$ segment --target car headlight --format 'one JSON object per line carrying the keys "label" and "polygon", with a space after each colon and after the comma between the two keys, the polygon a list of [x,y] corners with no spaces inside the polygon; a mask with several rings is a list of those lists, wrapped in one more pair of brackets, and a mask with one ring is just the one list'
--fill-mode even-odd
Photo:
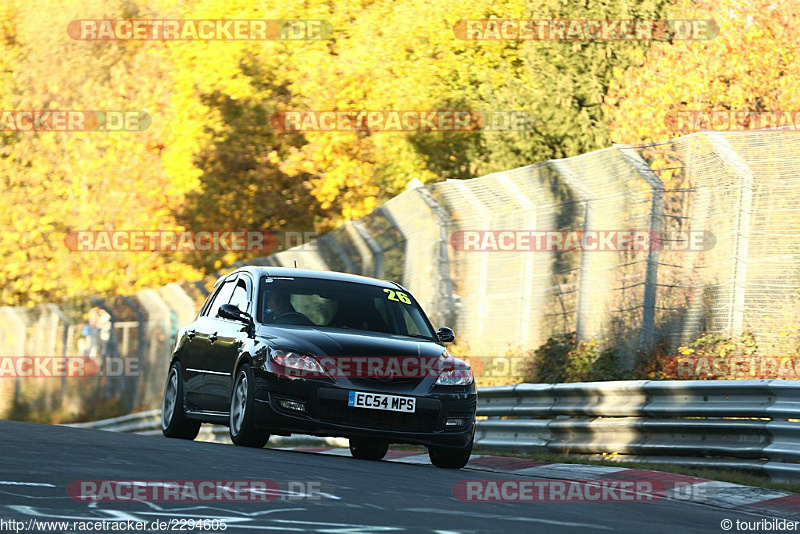
{"label": "car headlight", "polygon": [[441,372],[436,382],[436,385],[455,386],[469,385],[473,383],[474,379],[473,374],[471,369],[455,369]]}
{"label": "car headlight", "polygon": [[325,372],[320,364],[311,356],[290,350],[271,348],[269,350],[269,358],[274,363],[285,368],[306,372],[313,374],[324,374]]}

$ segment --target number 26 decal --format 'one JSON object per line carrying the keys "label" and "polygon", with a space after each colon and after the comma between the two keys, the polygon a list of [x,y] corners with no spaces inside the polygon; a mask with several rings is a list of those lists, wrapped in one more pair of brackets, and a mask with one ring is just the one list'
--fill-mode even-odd
{"label": "number 26 decal", "polygon": [[411,301],[406,293],[386,288],[382,290],[387,293],[388,300],[397,301],[402,302],[406,304],[411,304]]}

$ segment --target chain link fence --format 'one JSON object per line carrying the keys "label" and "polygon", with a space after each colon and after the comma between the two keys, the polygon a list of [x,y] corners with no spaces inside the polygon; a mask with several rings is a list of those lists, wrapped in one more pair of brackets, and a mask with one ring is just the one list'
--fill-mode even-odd
{"label": "chain link fence", "polygon": [[[501,354],[536,348],[553,335],[576,332],[579,339],[602,339],[616,347],[621,365],[632,368],[636,353],[662,341],[672,348],[692,342],[703,332],[737,335],[747,330],[755,335],[763,355],[778,355],[796,349],[800,288],[800,182],[794,178],[800,167],[800,138],[792,131],[699,133],[659,144],[632,147],[622,145],[576,157],[542,163],[470,180],[450,180],[406,191],[360,221],[348,223],[312,244],[273,255],[268,264],[332,269],[397,280],[414,293],[438,325],[452,325],[473,354]],[[454,245],[453,235],[465,233],[593,231],[650,233],[651,246],[612,250],[501,250],[496,247],[471,251]]]}
{"label": "chain link fence", "polygon": [[159,405],[168,362],[179,325],[191,323],[208,290],[173,283],[157,290],[144,290],[133,295],[93,300],[79,305],[45,305],[29,308],[0,306],[0,408],[6,418],[53,422],[102,417]]}
{"label": "chain link fence", "polygon": [[[707,332],[731,335],[753,332],[763,355],[779,355],[797,351],[800,297],[800,136],[791,131],[698,133],[657,144],[636,147],[620,145],[576,157],[545,162],[469,180],[452,180],[411,188],[359,220],[348,222],[315,241],[247,263],[340,271],[394,280],[411,290],[436,325],[454,327],[461,350],[474,355],[518,354],[537,348],[553,336],[575,332],[579,340],[595,339],[615,349],[621,366],[629,369],[635,364],[637,352],[661,343],[673,349]],[[206,295],[208,283],[165,286],[72,309],[48,304],[29,310],[0,306],[0,339],[4,356],[60,355],[80,355],[78,343],[85,333],[87,309],[99,307],[108,313],[111,328],[95,358],[137,359],[139,372],[133,377],[96,376],[70,387],[70,380],[0,378],[0,400],[7,406],[19,404],[27,391],[45,405],[77,403],[87,399],[117,398],[124,409],[157,407],[177,326],[190,322]],[[650,244],[602,251],[560,246],[466,247],[466,238],[545,232],[551,235],[591,231],[647,233]]]}

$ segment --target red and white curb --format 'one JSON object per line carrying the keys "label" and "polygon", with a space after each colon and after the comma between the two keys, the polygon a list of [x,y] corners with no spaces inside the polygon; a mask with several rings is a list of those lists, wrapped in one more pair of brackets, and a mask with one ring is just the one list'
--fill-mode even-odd
{"label": "red and white curb", "polygon": [[[557,480],[659,482],[666,489],[656,496],[667,499],[701,504],[773,517],[800,521],[800,494],[786,492],[663,472],[619,467],[576,464],[550,463],[522,458],[481,455],[473,455],[465,469]],[[431,465],[427,453],[390,450],[383,461],[398,463]],[[345,448],[311,447],[291,447],[282,450],[350,457],[350,451]]]}

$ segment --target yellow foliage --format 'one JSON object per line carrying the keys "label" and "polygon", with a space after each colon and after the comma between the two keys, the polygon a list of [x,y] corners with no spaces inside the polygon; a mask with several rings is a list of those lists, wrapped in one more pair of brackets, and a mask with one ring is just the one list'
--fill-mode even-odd
{"label": "yellow foliage", "polygon": [[[797,100],[797,16],[789,0],[683,0],[672,18],[713,18],[720,24],[720,35],[712,41],[653,43],[647,51],[618,43],[565,43],[459,40],[451,30],[458,19],[554,17],[582,8],[555,0],[538,3],[520,0],[336,0],[286,0],[279,3],[247,0],[101,0],[41,1],[5,0],[0,7],[0,109],[145,110],[153,121],[145,132],[28,133],[0,132],[0,188],[4,201],[0,216],[0,304],[27,304],[133,291],[180,279],[201,279],[203,269],[219,269],[244,256],[224,253],[205,262],[172,253],[77,253],[66,248],[63,237],[71,230],[175,230],[218,223],[232,217],[247,228],[280,230],[305,224],[320,232],[367,213],[417,179],[425,183],[443,179],[431,158],[456,166],[464,156],[464,176],[504,169],[502,161],[475,162],[465,157],[463,137],[452,145],[424,143],[441,138],[408,132],[277,132],[268,128],[270,114],[287,110],[435,110],[455,106],[480,110],[488,102],[514,109],[531,102],[541,131],[507,150],[525,154],[548,141],[554,154],[571,155],[589,143],[606,143],[608,133],[599,118],[584,121],[573,108],[581,101],[580,114],[603,107],[614,141],[635,143],[680,135],[665,124],[664,115],[675,109],[795,109]],[[283,41],[166,41],[96,42],[71,40],[65,29],[70,20],[83,18],[127,18],[326,19],[335,29],[331,40]],[[625,53],[633,67],[609,66],[614,81],[606,95],[604,80],[587,79],[570,70],[579,59],[588,67]],[[590,8],[625,13],[634,8],[624,1]],[[506,137],[476,137],[505,149]],[[655,10],[656,2],[642,2],[637,8]],[[586,136],[580,143],[567,143],[577,135]]]}
{"label": "yellow foliage", "polygon": [[664,121],[668,113],[677,110],[709,111],[726,110],[770,111],[775,110],[795,110],[799,94],[796,82],[800,69],[793,59],[797,56],[799,17],[795,3],[787,0],[753,0],[746,2],[735,0],[699,0],[679,3],[672,18],[691,19],[715,19],[720,29],[716,39],[698,41],[654,42],[644,58],[638,50],[631,53],[634,65],[623,72],[616,71],[605,103],[614,142],[627,143],[657,142],[687,133],[686,129],[674,130]]}

